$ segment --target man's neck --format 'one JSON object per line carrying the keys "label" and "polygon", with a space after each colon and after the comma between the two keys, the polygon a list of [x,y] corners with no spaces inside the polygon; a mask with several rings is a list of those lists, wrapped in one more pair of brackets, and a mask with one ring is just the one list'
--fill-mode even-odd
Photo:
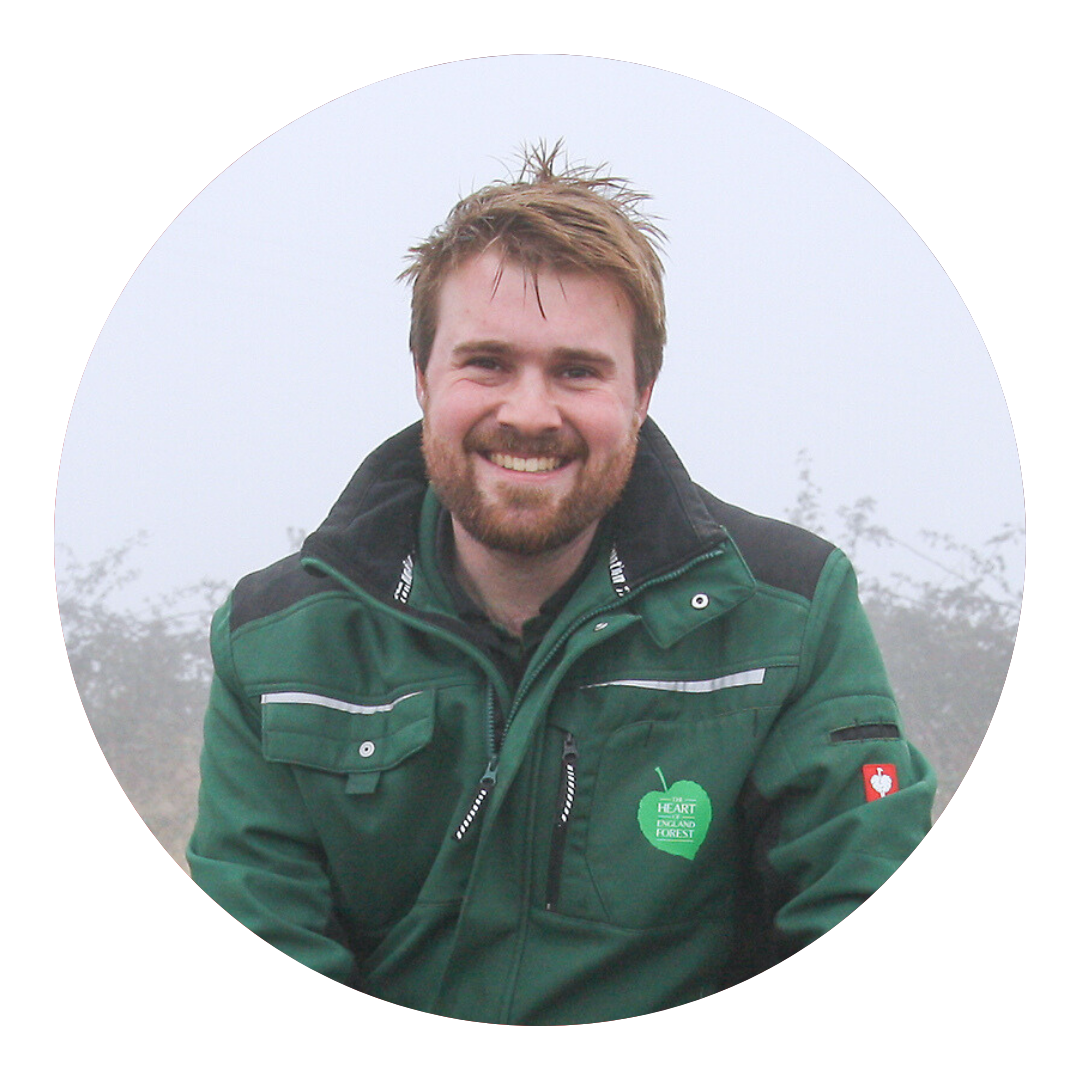
{"label": "man's neck", "polygon": [[596,522],[563,547],[533,556],[515,555],[486,547],[463,529],[456,520],[452,518],[455,547],[455,570],[462,587],[493,621],[520,638],[525,622],[539,614],[541,606],[571,578],[588,552],[597,528]]}

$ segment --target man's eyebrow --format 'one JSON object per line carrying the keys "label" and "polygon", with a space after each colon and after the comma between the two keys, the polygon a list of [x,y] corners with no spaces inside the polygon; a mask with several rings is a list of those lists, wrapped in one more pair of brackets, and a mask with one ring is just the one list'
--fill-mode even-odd
{"label": "man's eyebrow", "polygon": [[452,350],[455,355],[475,354],[480,353],[503,355],[510,354],[513,350],[512,346],[503,341],[495,340],[476,340],[459,343]]}
{"label": "man's eyebrow", "polygon": [[554,349],[552,355],[557,359],[564,362],[578,362],[604,366],[615,366],[615,361],[611,356],[602,352],[587,349],[567,347]]}

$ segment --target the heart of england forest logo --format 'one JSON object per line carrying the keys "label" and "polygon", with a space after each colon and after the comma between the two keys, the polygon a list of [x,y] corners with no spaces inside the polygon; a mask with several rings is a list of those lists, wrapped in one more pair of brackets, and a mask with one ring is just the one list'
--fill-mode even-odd
{"label": "the heart of england forest logo", "polygon": [[663,791],[649,791],[640,799],[638,809],[638,823],[643,834],[650,844],[663,852],[693,860],[705,837],[712,819],[711,801],[705,790],[694,781],[680,780],[669,786],[658,766],[656,770],[664,787]]}

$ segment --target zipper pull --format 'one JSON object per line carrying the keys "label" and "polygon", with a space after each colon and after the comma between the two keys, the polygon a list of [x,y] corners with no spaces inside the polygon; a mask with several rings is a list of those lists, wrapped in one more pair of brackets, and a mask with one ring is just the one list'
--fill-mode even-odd
{"label": "zipper pull", "polygon": [[576,784],[577,747],[573,734],[567,732],[564,737],[562,755],[562,764],[557,812],[553,828],[549,861],[545,908],[550,911],[555,909],[559,895],[568,824],[575,800]]}
{"label": "zipper pull", "polygon": [[461,841],[473,824],[490,792],[494,788],[497,777],[497,759],[491,758],[481,779],[469,810],[454,833],[455,840]]}
{"label": "zipper pull", "polygon": [[577,751],[576,744],[573,734],[566,733],[563,744],[562,761],[563,770],[560,788],[561,804],[556,827],[565,829],[574,801],[576,785],[576,773]]}

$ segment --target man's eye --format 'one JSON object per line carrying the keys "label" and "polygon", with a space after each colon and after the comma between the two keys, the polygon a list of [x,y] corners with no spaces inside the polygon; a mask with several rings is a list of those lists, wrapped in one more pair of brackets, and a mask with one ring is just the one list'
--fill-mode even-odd
{"label": "man's eye", "polygon": [[471,357],[467,363],[469,367],[473,367],[488,371],[494,371],[499,369],[501,365],[499,360],[493,357],[483,356]]}
{"label": "man's eye", "polygon": [[579,380],[594,377],[596,373],[593,369],[583,366],[575,366],[564,369],[564,377],[573,380]]}

